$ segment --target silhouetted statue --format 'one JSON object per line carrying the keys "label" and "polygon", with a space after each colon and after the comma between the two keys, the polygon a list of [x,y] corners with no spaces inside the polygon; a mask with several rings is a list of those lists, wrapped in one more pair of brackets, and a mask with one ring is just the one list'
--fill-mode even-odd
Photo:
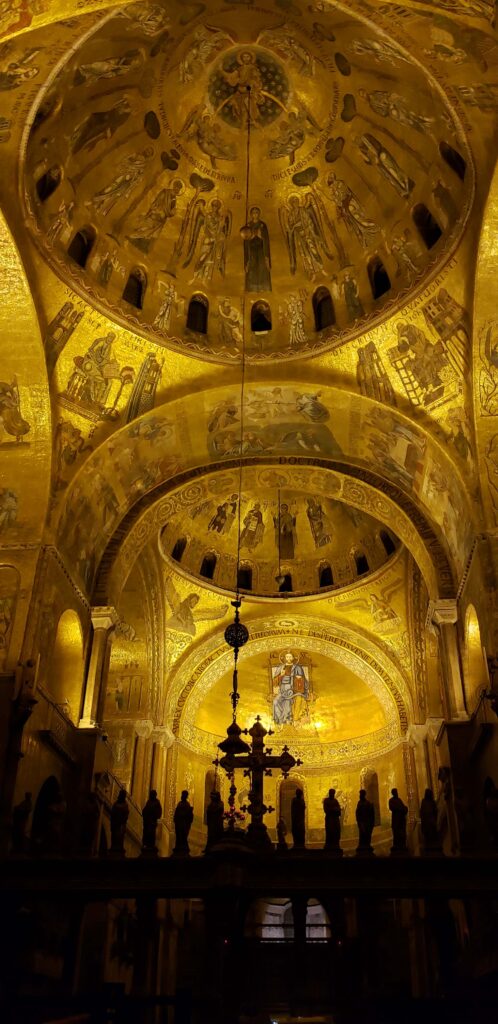
{"label": "silhouetted statue", "polygon": [[97,840],[97,835],[100,818],[100,805],[95,792],[91,791],[85,795],[80,809],[79,834],[79,846],[80,852],[84,855],[90,856],[96,852]]}
{"label": "silhouetted statue", "polygon": [[425,852],[437,850],[441,848],[437,822],[438,818],[438,814],[437,805],[431,789],[427,787],[420,806],[420,821],[424,850]]}
{"label": "silhouetted statue", "polygon": [[206,849],[213,846],[223,838],[224,830],[223,826],[224,816],[224,805],[219,792],[213,790],[210,795],[210,802],[206,810],[207,830],[207,842]]}
{"label": "silhouetted statue", "polygon": [[281,816],[278,820],[276,828],[277,834],[277,849],[280,851],[287,850],[288,848],[286,840],[287,831],[287,827],[284,819]]}
{"label": "silhouetted statue", "polygon": [[293,839],[293,849],[303,849],[305,846],[305,812],[306,806],[305,804],[303,790],[297,787],[295,795],[291,803],[291,828]]}
{"label": "silhouetted statue", "polygon": [[12,817],[12,854],[21,855],[26,852],[26,828],[33,806],[31,792],[26,792],[22,801],[13,808]]}
{"label": "silhouetted statue", "polygon": [[340,850],[341,822],[340,824],[341,808],[339,802],[335,796],[336,790],[331,787],[327,796],[323,801],[323,808],[325,816],[325,849],[336,851]]}
{"label": "silhouetted statue", "polygon": [[408,808],[399,796],[396,787],[391,790],[391,797],[389,801],[389,809],[391,813],[391,822],[393,841],[392,852],[407,852],[407,847],[406,843],[407,835],[407,820]]}
{"label": "silhouetted statue", "polygon": [[145,850],[157,851],[156,842],[156,834],[157,824],[162,815],[162,807],[157,795],[156,790],[152,789],[149,793],[149,797],[145,805],[142,810],[143,826],[142,845]]}
{"label": "silhouetted statue", "polygon": [[33,815],[31,835],[33,852],[42,855],[53,856],[62,854],[63,838],[63,828],[66,811],[66,804],[59,781],[55,776],[50,776],[43,784],[37,799]]}
{"label": "silhouetted statue", "polygon": [[494,849],[498,849],[498,790],[493,780],[489,777],[487,777],[484,784],[483,794],[484,798],[484,813],[485,821],[491,845]]}
{"label": "silhouetted statue", "polygon": [[193,810],[188,800],[188,791],[184,790],[181,794],[181,800],[177,805],[174,814],[174,821],[176,841],[174,851],[175,854],[189,855],[189,851],[188,837],[193,819]]}
{"label": "silhouetted statue", "polygon": [[129,815],[129,808],[126,797],[126,791],[121,789],[116,800],[111,809],[110,825],[111,829],[111,853],[124,853],[124,842],[127,822]]}
{"label": "silhouetted statue", "polygon": [[459,846],[461,852],[468,852],[474,848],[476,839],[476,830],[472,804],[461,785],[454,788],[454,807],[458,825],[459,835]]}
{"label": "silhouetted statue", "polygon": [[372,853],[371,839],[375,821],[375,811],[373,803],[367,799],[365,788],[359,791],[359,800],[356,809],[356,819],[358,827],[359,837],[357,852],[367,852]]}

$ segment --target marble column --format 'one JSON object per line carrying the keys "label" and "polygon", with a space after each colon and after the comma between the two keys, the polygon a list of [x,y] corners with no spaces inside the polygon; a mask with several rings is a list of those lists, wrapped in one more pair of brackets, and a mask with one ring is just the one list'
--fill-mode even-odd
{"label": "marble column", "polygon": [[118,621],[117,611],[112,607],[92,607],[91,620],[93,629],[90,656],[86,681],[83,715],[79,723],[79,728],[95,728],[101,725],[104,707],[105,691],[110,654],[110,639]]}
{"label": "marble column", "polygon": [[444,599],[434,603],[432,609],[432,622],[437,626],[439,634],[442,677],[443,683],[444,712],[446,720],[465,720],[469,718],[465,707],[463,681],[460,662],[457,623],[458,616],[457,603],[455,599]]}

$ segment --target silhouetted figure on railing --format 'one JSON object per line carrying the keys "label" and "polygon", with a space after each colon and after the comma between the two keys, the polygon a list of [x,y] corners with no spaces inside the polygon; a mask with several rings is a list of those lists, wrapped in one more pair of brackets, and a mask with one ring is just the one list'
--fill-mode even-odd
{"label": "silhouetted figure on railing", "polygon": [[129,808],[126,797],[126,791],[121,789],[116,800],[111,809],[110,823],[111,831],[111,843],[110,852],[114,854],[119,854],[124,855],[124,842],[127,822],[129,815]]}
{"label": "silhouetted figure on railing", "polygon": [[89,791],[83,799],[79,819],[79,851],[84,856],[91,856],[96,853],[97,843],[97,835],[100,818],[100,804],[95,792]]}
{"label": "silhouetted figure on railing", "polygon": [[341,825],[340,821],[341,809],[339,802],[335,796],[336,790],[331,787],[327,796],[323,801],[323,808],[325,816],[325,849],[330,852],[339,853],[343,853],[340,847]]}
{"label": "silhouetted figure on railing", "polygon": [[162,815],[162,807],[157,795],[156,789],[152,789],[149,793],[149,797],[145,805],[142,810],[143,825],[142,844],[143,850],[157,853],[156,836],[157,824]]}
{"label": "silhouetted figure on railing", "polygon": [[437,805],[431,789],[427,787],[420,806],[420,820],[423,843],[423,853],[441,852],[441,845],[438,827],[438,814]]}
{"label": "silhouetted figure on railing", "polygon": [[407,820],[408,808],[399,796],[396,788],[391,789],[391,797],[389,801],[389,809],[391,813],[391,823],[393,839],[393,844],[390,852],[394,854],[403,853],[407,853]]}
{"label": "silhouetted figure on railing", "polygon": [[297,787],[295,795],[291,803],[291,828],[293,839],[293,849],[305,849],[305,812],[306,808],[303,790]]}
{"label": "silhouetted figure on railing", "polygon": [[371,843],[372,834],[375,822],[375,809],[373,803],[367,799],[366,790],[362,788],[359,792],[359,800],[356,809],[356,819],[358,827],[359,838],[357,850],[357,854],[373,854]]}
{"label": "silhouetted figure on railing", "polygon": [[193,810],[188,800],[188,791],[184,790],[181,794],[181,800],[177,805],[174,814],[174,822],[176,842],[173,852],[176,855],[189,855],[190,851],[189,847],[188,838],[193,819]]}
{"label": "silhouetted figure on railing", "polygon": [[277,850],[281,852],[288,850],[286,839],[287,833],[287,827],[284,818],[280,817],[278,820],[276,828],[277,834]]}
{"label": "silhouetted figure on railing", "polygon": [[223,838],[224,830],[223,826],[224,818],[224,804],[218,791],[212,791],[210,795],[210,802],[206,810],[207,832],[207,839],[206,850],[210,849]]}
{"label": "silhouetted figure on railing", "polygon": [[12,842],[12,853],[15,855],[22,855],[26,853],[26,828],[33,806],[31,792],[26,792],[22,801],[13,808],[12,817],[12,830],[11,834]]}

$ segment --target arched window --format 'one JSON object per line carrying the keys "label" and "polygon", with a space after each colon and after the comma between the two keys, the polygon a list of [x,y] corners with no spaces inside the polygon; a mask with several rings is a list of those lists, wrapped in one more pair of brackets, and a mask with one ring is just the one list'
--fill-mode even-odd
{"label": "arched window", "polygon": [[255,303],[254,304],[251,309],[251,330],[255,333],[261,334],[270,332],[272,328],[272,322],[271,309],[268,303],[262,300]]}
{"label": "arched window", "polygon": [[388,292],[391,288],[391,281],[384,265],[379,256],[373,256],[368,263],[367,270],[373,297],[376,300]]}
{"label": "arched window", "polygon": [[283,579],[278,588],[281,593],[291,592],[293,588],[292,581],[292,577],[290,573],[283,574]]}
{"label": "arched window", "polygon": [[385,551],[388,556],[392,555],[396,551],[396,546],[390,534],[382,530],[380,533],[380,539],[384,547]]}
{"label": "arched window", "polygon": [[369,571],[369,566],[367,558],[364,553],[356,552],[354,556],[356,565],[357,575],[363,575]]}
{"label": "arched window", "polygon": [[171,555],[172,559],[180,563],[181,561],[187,545],[187,537],[179,537],[176,541],[172,550]]}
{"label": "arched window", "polygon": [[442,141],[439,146],[440,153],[443,159],[452,170],[462,181],[465,179],[466,169],[466,162],[462,155],[446,142]]}
{"label": "arched window", "polygon": [[328,563],[321,563],[319,570],[319,584],[320,588],[328,587],[333,585],[333,575],[331,567]]}
{"label": "arched window", "polygon": [[195,294],[191,299],[188,306],[186,326],[190,330],[202,334],[207,334],[209,305],[207,298],[200,294]]}
{"label": "arched window", "polygon": [[67,250],[68,256],[77,264],[81,267],[85,268],[96,239],[96,234],[94,229],[90,226],[79,229],[73,237]]}
{"label": "arched window", "polygon": [[62,172],[61,168],[57,166],[53,166],[46,171],[36,182],[36,190],[38,198],[41,202],[45,202],[57,189],[62,179]]}
{"label": "arched window", "polygon": [[442,235],[442,231],[439,225],[427,207],[423,203],[419,203],[412,209],[412,219],[427,249],[431,249],[438,241]]}
{"label": "arched window", "polygon": [[78,614],[73,609],[67,609],[59,618],[51,660],[47,676],[47,688],[61,711],[65,714],[75,723],[79,721],[81,709],[84,671],[83,631]]}
{"label": "arched window", "polygon": [[243,590],[252,590],[252,567],[248,564],[242,563],[239,568],[238,573],[238,587]]}
{"label": "arched window", "polygon": [[219,778],[217,772],[212,769],[208,769],[205,776],[204,803],[204,814],[203,816],[204,824],[207,824],[207,809],[210,803],[212,792],[220,792]]}
{"label": "arched window", "polygon": [[200,575],[207,579],[213,580],[214,574],[217,562],[217,558],[215,552],[207,552],[203,559],[200,570]]}
{"label": "arched window", "polygon": [[138,309],[142,309],[147,285],[147,280],[145,272],[140,268],[134,268],[129,275],[124,289],[122,295],[123,300]]}
{"label": "arched window", "polygon": [[316,332],[334,325],[336,321],[334,307],[331,295],[328,289],[324,287],[320,287],[315,291],[312,300]]}

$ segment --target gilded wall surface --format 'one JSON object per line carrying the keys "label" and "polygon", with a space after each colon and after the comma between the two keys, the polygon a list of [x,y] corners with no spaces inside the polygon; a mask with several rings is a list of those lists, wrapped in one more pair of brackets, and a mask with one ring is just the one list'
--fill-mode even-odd
{"label": "gilded wall surface", "polygon": [[[230,658],[223,641],[238,573],[251,640],[240,663],[244,726],[257,711],[303,756],[310,828],[319,828],[321,792],[336,780],[348,819],[362,772],[378,772],[383,811],[391,784],[413,802],[415,790],[407,745],[449,711],[459,663],[463,696],[450,713],[464,716],[487,682],[482,651],[496,653],[495,577],[498,492],[496,481],[496,139],[498,50],[492,3],[486,0],[386,3],[286,0],[122,3],[20,0],[0,5],[0,247],[2,264],[0,316],[0,673],[31,657],[37,665],[38,685],[77,721],[83,707],[56,689],[66,611],[81,623],[82,702],[95,607],[115,609],[103,715],[117,775],[140,799],[152,778],[161,780],[169,811],[184,780],[195,793],[196,827],[201,835],[206,773],[229,718]],[[447,666],[449,628],[459,654]],[[286,665],[299,689],[285,694]],[[273,781],[270,802],[281,800]]]}

